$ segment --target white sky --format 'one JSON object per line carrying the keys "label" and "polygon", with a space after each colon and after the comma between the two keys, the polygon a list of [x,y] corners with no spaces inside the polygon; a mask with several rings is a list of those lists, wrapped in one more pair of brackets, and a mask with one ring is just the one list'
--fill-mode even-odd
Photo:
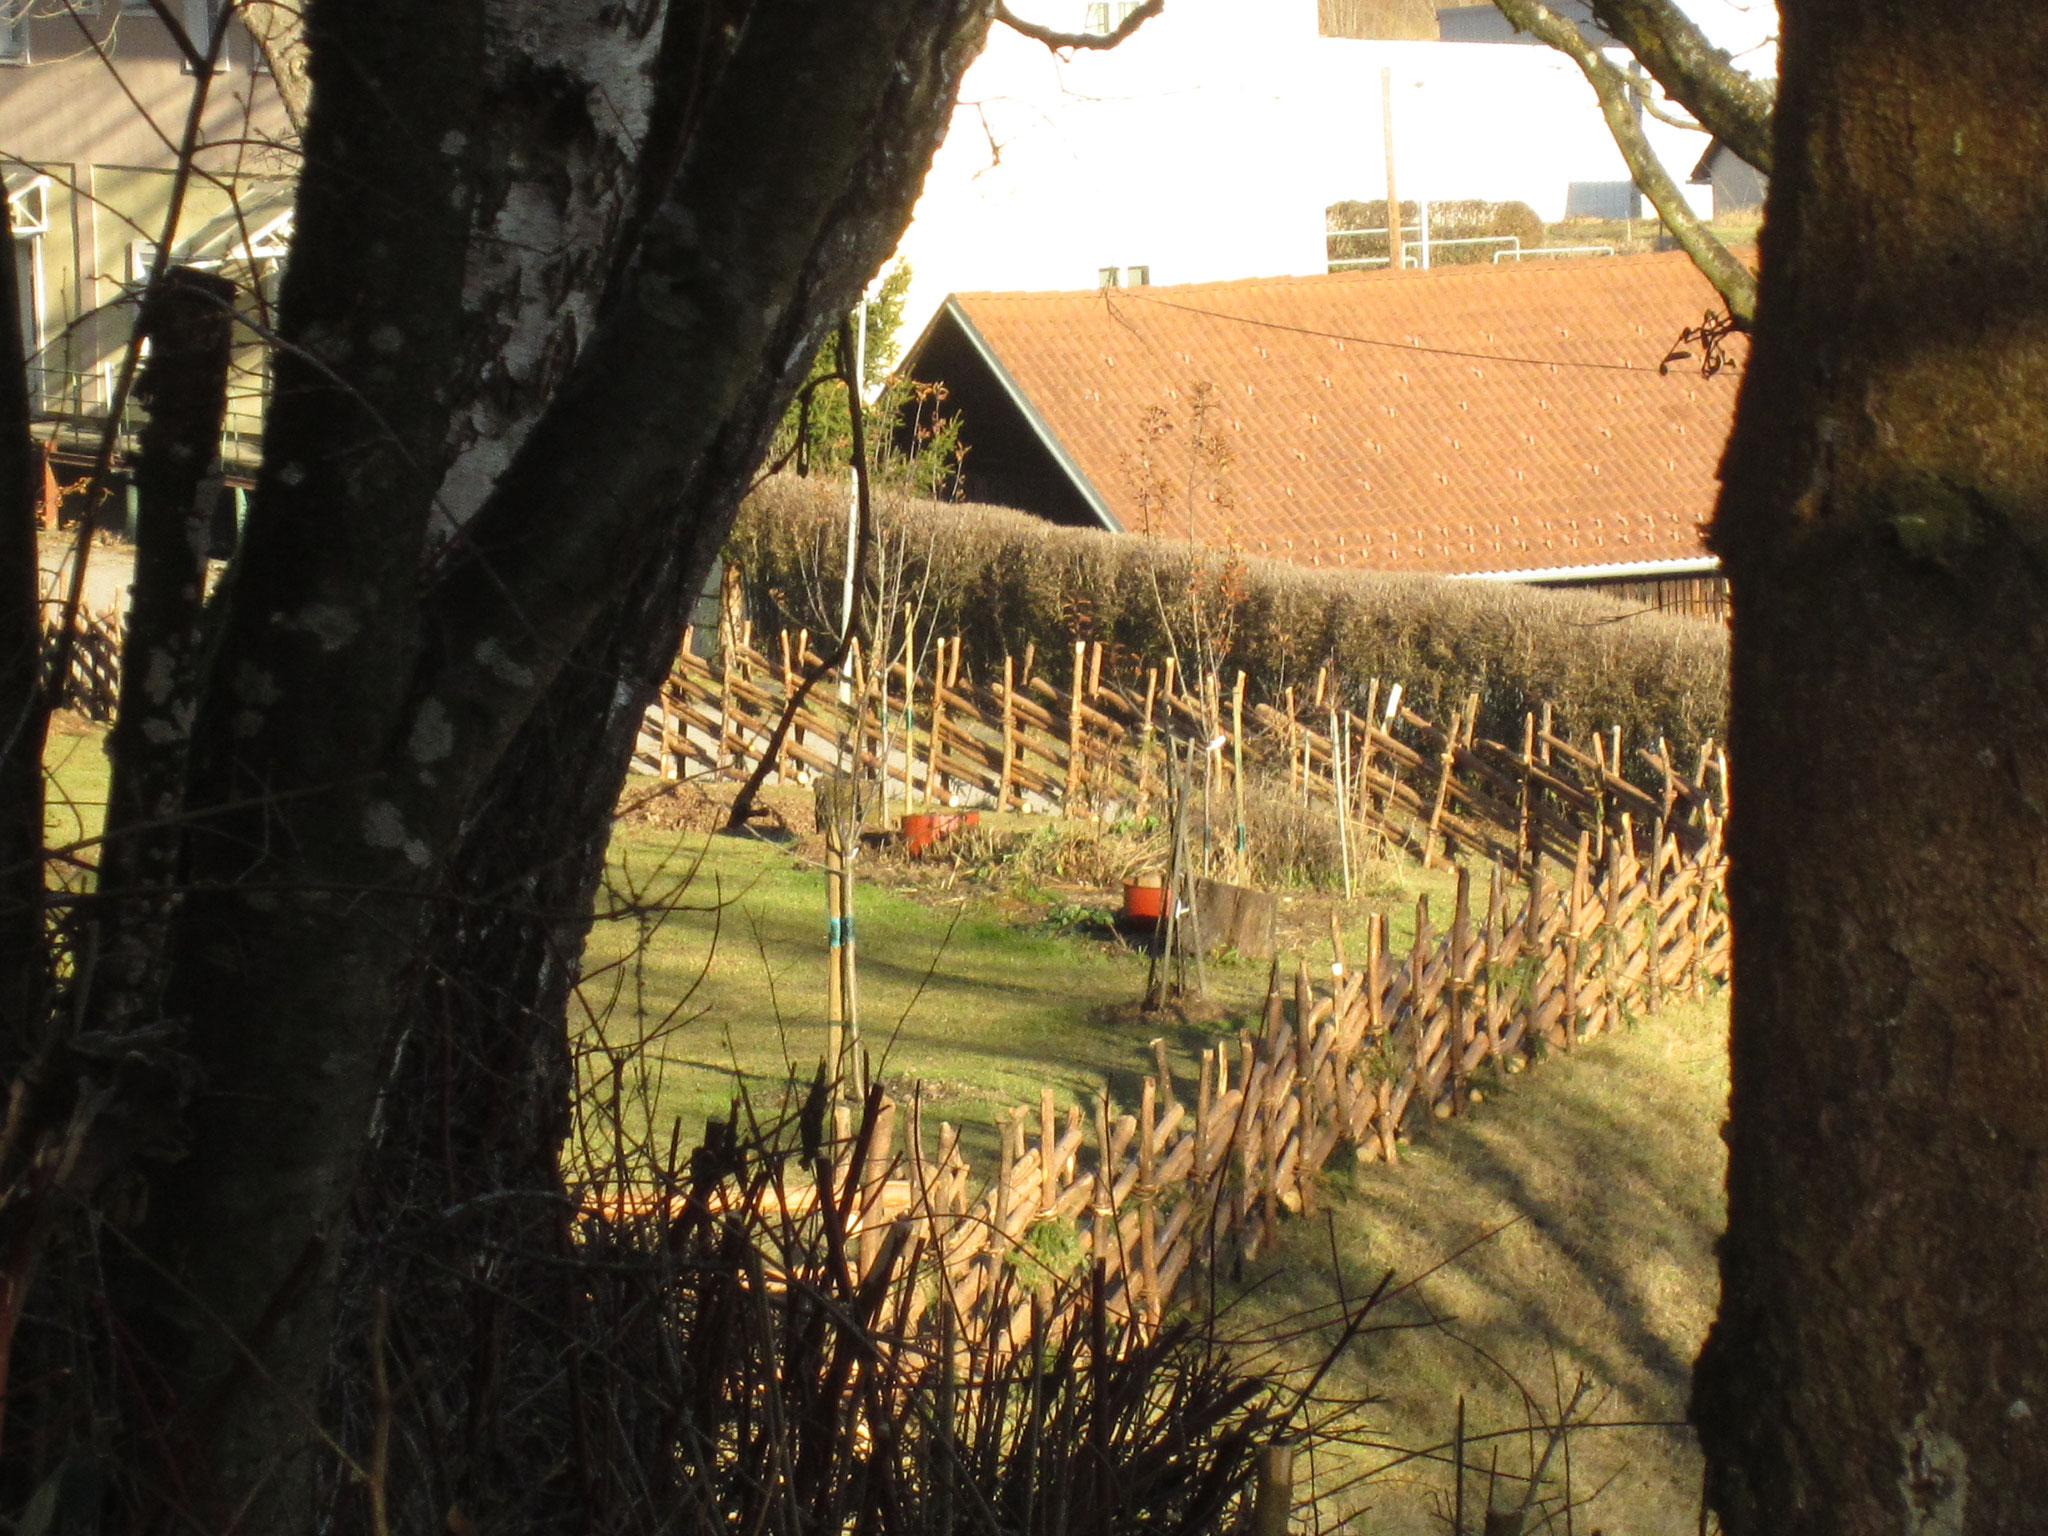
{"label": "white sky", "polygon": [[[1101,267],[1147,265],[1156,284],[1323,271],[1323,210],[1332,201],[1385,197],[1380,70],[1392,70],[1399,190],[1402,198],[1526,200],[1547,219],[1561,217],[1568,183],[1626,178],[1590,88],[1570,61],[1545,47],[1356,41],[1317,38],[1313,0],[1168,0],[1165,12],[1116,49],[1064,59],[999,25],[963,85],[960,106],[900,251],[916,272],[903,334],[907,345],[949,291],[1091,288]],[[1769,67],[1776,6],[1750,0],[1680,0],[1711,37],[1757,71]],[[1650,122],[1647,127],[1668,167],[1683,184],[1706,138]],[[1012,0],[1022,17],[1079,31],[1086,15],[1085,0]]]}

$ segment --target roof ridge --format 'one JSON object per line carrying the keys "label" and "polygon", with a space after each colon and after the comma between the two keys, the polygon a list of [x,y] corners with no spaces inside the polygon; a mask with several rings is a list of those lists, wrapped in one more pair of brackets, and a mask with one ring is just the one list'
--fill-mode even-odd
{"label": "roof ridge", "polygon": [[1589,271],[1608,270],[1615,266],[1690,265],[1690,258],[1683,250],[1620,253],[1615,256],[1530,264],[1461,263],[1422,270],[1278,274],[1174,284],[1150,284],[1133,287],[1056,289],[981,289],[953,291],[948,298],[1039,300],[1087,298],[1102,294],[1134,296],[1221,290],[1233,291],[1398,282],[1420,285],[1435,281],[1506,280],[1512,277],[1553,278]]}

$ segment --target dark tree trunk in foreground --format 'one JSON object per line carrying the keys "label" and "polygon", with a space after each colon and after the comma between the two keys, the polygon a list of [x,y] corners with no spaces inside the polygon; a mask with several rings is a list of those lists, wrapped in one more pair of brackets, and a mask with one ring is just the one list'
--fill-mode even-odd
{"label": "dark tree trunk in foreground", "polygon": [[[601,21],[541,0],[476,0],[440,8],[431,28],[390,0],[315,0],[307,20],[314,90],[293,260],[280,302],[281,351],[256,509],[212,628],[191,753],[183,896],[170,937],[166,1006],[203,1073],[189,1156],[159,1172],[118,1296],[157,1408],[146,1438],[172,1457],[157,1476],[205,1529],[292,1530],[310,1521],[308,1455],[342,1272],[381,1274],[350,1233],[349,1206],[368,1150],[373,1172],[405,1168],[409,1148],[433,1145],[439,1189],[377,1180],[355,1218],[364,1242],[396,1223],[522,1184],[560,1197],[554,1161],[566,1090],[561,1016],[631,729],[775,422],[817,347],[899,235],[987,19],[979,0],[678,0],[667,8],[625,197],[563,200],[552,223],[504,188],[615,109],[627,90],[586,90],[533,47],[612,58],[600,28],[654,8],[607,8]],[[479,367],[536,315],[550,339],[540,366],[519,379]],[[504,462],[449,492],[447,473],[481,433],[503,432]],[[499,121],[511,90],[559,117]],[[554,322],[589,297],[587,331]],[[435,1318],[393,1321],[426,1337]],[[623,175],[599,153],[576,164]],[[475,229],[494,197],[510,210]]]}
{"label": "dark tree trunk in foreground", "polygon": [[116,897],[97,919],[92,1009],[97,1027],[129,1028],[156,1018],[164,959],[164,925],[173,900],[181,842],[179,827],[213,509],[201,489],[218,453],[231,361],[234,286],[215,274],[174,266],[138,308],[137,330],[153,347],[134,394],[150,415],[141,432],[133,477],[140,507],[118,717],[107,746],[112,770],[98,885]]}
{"label": "dark tree trunk in foreground", "polygon": [[2033,0],[1784,0],[1782,80],[1755,349],[1728,457],[1716,536],[1733,584],[1733,1087],[1723,1307],[1699,1366],[1694,1411],[1709,1460],[1712,1498],[1730,1534],[2025,1532],[2048,1527],[2048,869],[2048,114],[2048,9]]}
{"label": "dark tree trunk in foreground", "polygon": [[[40,1013],[46,963],[42,943],[43,817],[42,758],[46,719],[39,686],[40,622],[35,510],[39,492],[37,461],[32,451],[25,371],[13,362],[24,355],[12,259],[0,273],[0,1028],[23,1032]],[[0,234],[11,254],[10,220],[4,198],[0,198]],[[36,1041],[7,1042],[16,1051],[35,1048]]]}

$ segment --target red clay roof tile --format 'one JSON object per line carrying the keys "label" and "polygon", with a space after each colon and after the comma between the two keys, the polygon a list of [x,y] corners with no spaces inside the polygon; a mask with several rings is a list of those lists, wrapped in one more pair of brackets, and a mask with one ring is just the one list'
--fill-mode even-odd
{"label": "red clay roof tile", "polygon": [[1149,514],[1158,531],[1182,534],[1192,395],[1205,382],[1228,443],[1227,505],[1198,496],[1192,534],[1306,562],[1445,572],[1510,571],[1699,558],[1740,376],[1734,369],[1703,379],[1694,360],[1657,370],[1681,330],[1719,302],[1685,256],[1677,253],[1525,265],[1337,275],[1078,293],[968,293],[953,298],[1124,526],[1146,529],[1139,463],[1151,412],[1163,412],[1175,428],[1153,474],[1175,486],[1174,512]]}

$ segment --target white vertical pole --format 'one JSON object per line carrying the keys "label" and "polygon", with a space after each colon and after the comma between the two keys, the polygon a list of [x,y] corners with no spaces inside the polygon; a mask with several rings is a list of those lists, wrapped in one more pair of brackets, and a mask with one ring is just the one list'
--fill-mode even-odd
{"label": "white vertical pole", "polygon": [[[859,484],[858,467],[854,467],[850,491],[842,594],[841,631],[842,637],[851,627],[854,598],[854,584],[859,518]],[[867,302],[864,294],[856,308],[853,329],[855,351],[853,372],[856,393],[864,388],[865,362],[865,329]],[[859,401],[849,400],[849,411],[858,407]]]}
{"label": "white vertical pole", "polygon": [[[840,633],[843,638],[851,631],[855,598],[854,587],[859,527],[859,466],[851,466],[851,480],[845,546]],[[864,292],[856,307],[852,329],[854,338],[853,392],[857,397],[864,388],[865,366],[865,331],[867,300]],[[842,667],[836,696],[843,711],[851,702],[851,686],[847,670]],[[861,407],[861,399],[848,398],[849,413]],[[849,762],[847,766],[850,773],[857,765]]]}
{"label": "white vertical pole", "polygon": [[1402,232],[1401,206],[1397,187],[1393,100],[1390,67],[1383,67],[1381,80],[1383,104],[1383,136],[1386,166],[1389,269],[1398,271],[1405,266]]}

